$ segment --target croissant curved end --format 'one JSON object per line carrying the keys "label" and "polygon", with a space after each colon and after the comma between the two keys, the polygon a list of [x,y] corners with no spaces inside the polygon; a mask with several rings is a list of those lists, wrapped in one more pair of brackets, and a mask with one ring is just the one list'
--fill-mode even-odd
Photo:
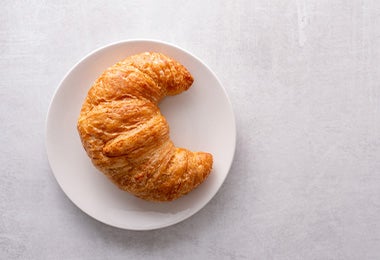
{"label": "croissant curved end", "polygon": [[83,146],[93,164],[121,189],[131,193],[140,198],[151,201],[172,201],[192,191],[208,177],[212,170],[213,158],[210,153],[202,152],[193,152],[183,148],[177,148],[170,139],[168,124],[157,105],[162,98],[171,95],[176,95],[190,88],[194,80],[192,76],[186,68],[176,61],[160,53],[150,52],[146,52],[128,57],[107,69],[95,82],[90,89],[80,112],[77,127]]}

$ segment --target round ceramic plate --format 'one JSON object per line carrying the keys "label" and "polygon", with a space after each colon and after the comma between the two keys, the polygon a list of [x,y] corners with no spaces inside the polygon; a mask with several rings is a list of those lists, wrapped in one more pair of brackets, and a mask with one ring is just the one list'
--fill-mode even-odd
{"label": "round ceramic plate", "polygon": [[[193,215],[201,209],[211,200],[223,183],[229,171],[232,162],[235,149],[236,133],[234,117],[231,105],[224,89],[212,71],[202,62],[188,52],[167,43],[148,40],[131,40],[112,44],[97,50],[85,57],[70,70],[59,86],[50,104],[47,119],[46,142],[48,158],[54,175],[62,189],[72,202],[89,215],[102,222],[116,227],[133,230],[149,230],[165,227],[179,222]],[[147,51],[161,52],[175,59],[181,63],[188,69],[195,79],[194,83],[189,90],[176,96],[166,98],[159,104],[162,114],[166,117],[170,127],[170,135],[175,145],[197,151],[204,151],[212,153],[214,158],[213,170],[207,180],[189,194],[173,202],[158,203],[145,201],[119,189],[94,167],[82,147],[76,127],[77,121],[82,104],[90,87],[105,69],[128,56]]]}

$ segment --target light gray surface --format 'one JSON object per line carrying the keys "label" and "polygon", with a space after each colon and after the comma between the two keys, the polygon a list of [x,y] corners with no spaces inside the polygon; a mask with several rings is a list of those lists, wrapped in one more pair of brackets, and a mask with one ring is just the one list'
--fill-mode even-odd
{"label": "light gray surface", "polygon": [[[259,259],[380,259],[380,1],[306,1],[248,1],[204,1],[2,1],[0,8],[0,120],[1,124],[0,145],[0,259]],[[109,227],[90,218],[72,204],[58,186],[49,167],[44,146],[45,120],[49,102],[61,79],[77,61],[94,49],[115,41],[133,38],[151,38],[171,42],[195,54],[213,69],[224,85],[234,107],[238,130],[236,156],[229,175],[221,189],[211,202],[197,214],[182,223],[160,230],[145,232],[132,232]]]}

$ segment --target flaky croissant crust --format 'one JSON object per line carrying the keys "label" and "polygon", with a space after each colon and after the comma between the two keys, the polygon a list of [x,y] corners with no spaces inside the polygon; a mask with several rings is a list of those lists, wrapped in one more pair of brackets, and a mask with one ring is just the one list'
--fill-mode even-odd
{"label": "flaky croissant crust", "polygon": [[206,179],[212,170],[213,158],[211,154],[203,152],[193,152],[183,148],[177,148],[169,138],[169,127],[167,122],[157,106],[159,101],[166,96],[178,94],[188,89],[193,84],[193,78],[184,66],[172,59],[160,53],[146,52],[131,56],[104,71],[90,89],[81,109],[77,127],[82,143],[93,164],[121,189],[129,192],[143,199],[153,201],[170,201],[178,198],[190,192]]}

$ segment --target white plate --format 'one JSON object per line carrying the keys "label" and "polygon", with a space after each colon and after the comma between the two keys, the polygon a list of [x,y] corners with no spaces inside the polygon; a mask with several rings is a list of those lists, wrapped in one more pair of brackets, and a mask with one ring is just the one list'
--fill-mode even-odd
{"label": "white plate", "polygon": [[[75,205],[94,218],[102,222],[116,227],[133,230],[149,230],[165,227],[179,222],[191,216],[202,208],[211,200],[223,183],[228,173],[232,162],[235,149],[236,133],[234,115],[228,98],[222,86],[212,71],[198,59],[189,53],[179,48],[164,42],[145,40],[130,40],[109,45],[93,52],[84,58],[71,69],[62,81],[51,102],[47,117],[46,142],[48,158],[54,175],[62,189]],[[169,122],[171,134],[171,138],[177,146],[210,152],[214,157],[213,169],[209,178],[196,189],[189,194],[173,202],[157,203],[144,201],[118,189],[101,173],[94,168],[82,147],[76,127],[77,120],[82,103],[90,87],[99,75],[108,67],[130,55],[145,51],[152,51],[161,52],[179,61],[188,69],[195,79],[194,83],[188,91],[176,96],[165,98],[160,105],[161,110]]]}

